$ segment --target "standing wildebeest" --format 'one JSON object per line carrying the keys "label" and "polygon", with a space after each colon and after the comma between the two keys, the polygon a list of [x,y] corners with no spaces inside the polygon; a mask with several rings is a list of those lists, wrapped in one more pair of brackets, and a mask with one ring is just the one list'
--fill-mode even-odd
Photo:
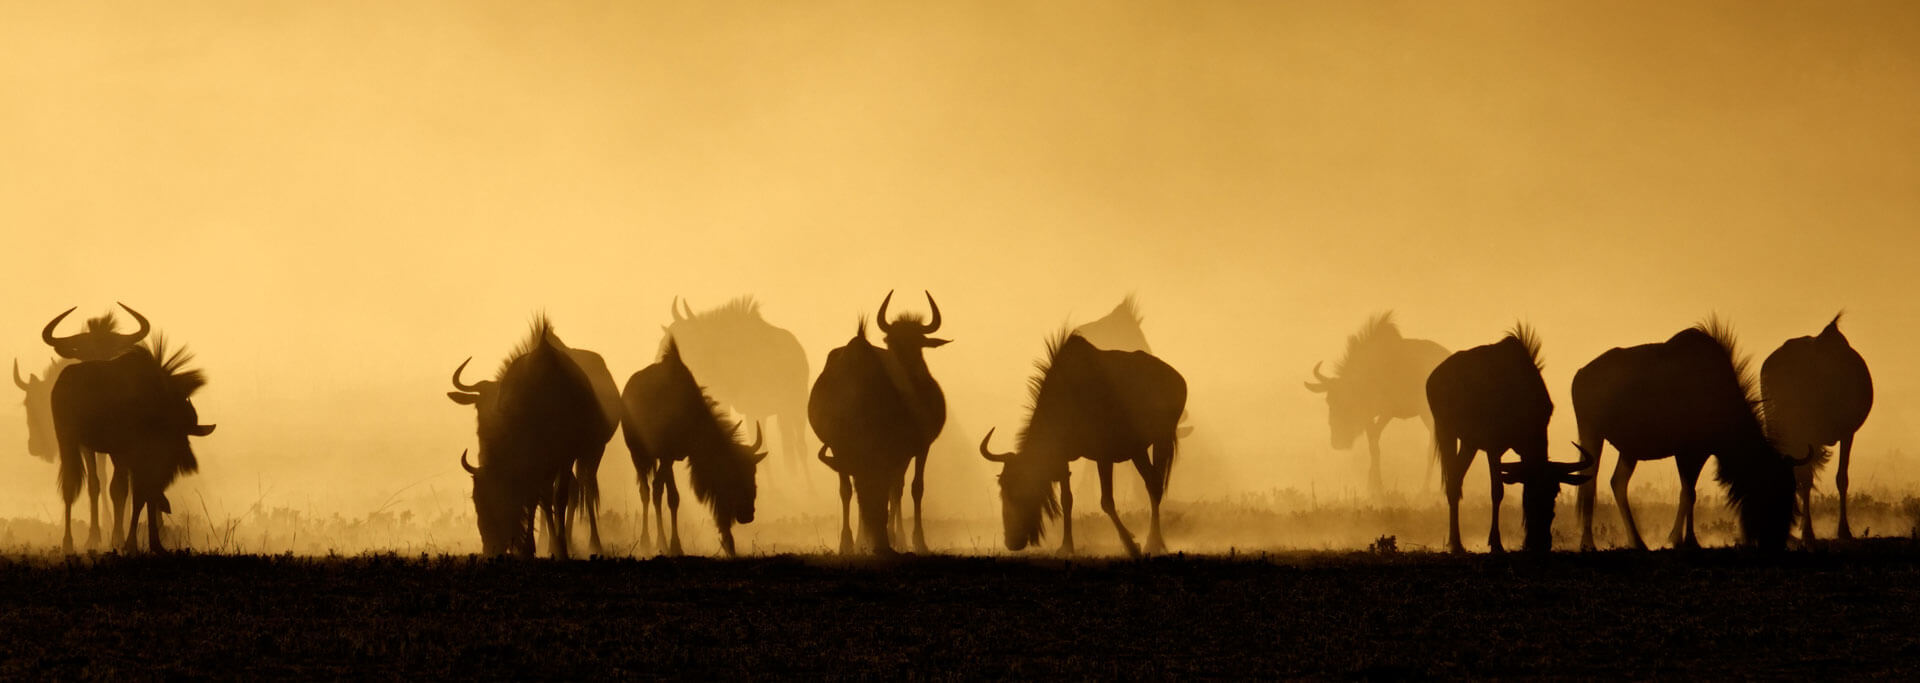
{"label": "standing wildebeest", "polygon": [[1152,509],[1146,553],[1164,551],[1159,510],[1175,454],[1177,423],[1186,403],[1186,380],[1174,369],[1148,353],[1100,350],[1075,333],[1049,342],[1048,356],[1031,382],[1032,405],[1027,427],[1020,435],[1015,452],[999,454],[990,451],[991,429],[978,447],[983,458],[1003,464],[1000,482],[1006,546],[1017,551],[1042,540],[1043,518],[1063,517],[1061,553],[1073,553],[1072,500],[1068,464],[1083,457],[1097,463],[1101,492],[1101,509],[1109,516],[1127,553],[1138,558],[1142,551],[1119,518],[1113,498],[1113,465],[1131,461],[1142,476]]}
{"label": "standing wildebeest", "polygon": [[477,407],[480,465],[470,465],[463,452],[460,463],[474,478],[474,501],[484,553],[490,555],[511,551],[525,558],[535,554],[533,533],[535,509],[540,510],[549,530],[553,557],[568,558],[567,523],[573,497],[574,475],[569,468],[600,453],[613,430],[592,379],[553,331],[548,319],[539,317],[525,341],[505,360],[492,386],[477,385],[478,392],[448,394],[456,402]]}
{"label": "standing wildebeest", "polygon": [[[1485,451],[1490,480],[1491,520],[1488,541],[1491,552],[1503,552],[1499,516],[1505,484],[1516,483],[1523,485],[1524,548],[1531,551],[1549,551],[1555,501],[1562,483],[1579,485],[1591,477],[1575,473],[1592,465],[1587,456],[1577,463],[1552,463],[1548,457],[1548,426],[1554,409],[1541,373],[1538,340],[1531,329],[1521,324],[1500,341],[1454,353],[1436,367],[1426,381],[1426,390],[1449,511],[1448,544],[1453,553],[1465,552],[1460,536],[1458,513],[1463,481],[1476,453]],[[1519,463],[1503,463],[1502,456],[1511,449],[1521,458]]]}
{"label": "standing wildebeest", "polygon": [[[584,512],[589,526],[590,552],[596,556],[603,552],[597,526],[597,506],[599,499],[597,472],[604,455],[605,444],[609,442],[624,413],[619,391],[602,356],[592,351],[569,348],[565,351],[586,375],[592,386],[606,420],[606,429],[600,440],[601,447],[586,453],[574,464],[575,480],[574,494],[567,507],[570,512]],[[497,383],[489,379],[469,385],[461,380],[462,373],[471,357],[455,369],[451,380],[458,391],[447,393],[457,403],[468,404],[484,402],[483,396],[493,391]]]}
{"label": "standing wildebeest", "polygon": [[758,303],[750,297],[740,297],[723,306],[696,314],[684,301],[676,300],[673,320],[661,342],[661,354],[669,342],[678,345],[685,363],[716,402],[745,416],[747,420],[762,423],[773,418],[782,453],[790,468],[803,469],[805,460],[806,407],[809,371],[807,357],[797,338],[787,330],[771,325],[761,316]]}
{"label": "standing wildebeest", "polygon": [[1811,453],[1811,461],[1796,468],[1798,494],[1803,514],[1801,518],[1802,542],[1809,543],[1814,539],[1811,517],[1811,492],[1815,473],[1832,456],[1826,447],[1838,441],[1840,450],[1835,482],[1839,503],[1838,538],[1852,538],[1847,513],[1848,471],[1855,434],[1867,417],[1873,402],[1872,380],[1867,365],[1838,328],[1838,314],[1817,337],[1801,337],[1788,340],[1765,360],[1760,371],[1767,431],[1785,454]]}
{"label": "standing wildebeest", "polygon": [[[1646,549],[1629,505],[1628,488],[1637,462],[1675,457],[1682,489],[1670,543],[1676,547],[1698,547],[1692,517],[1697,479],[1709,455],[1717,458],[1717,477],[1728,490],[1728,503],[1737,510],[1744,541],[1768,549],[1783,547],[1794,517],[1793,461],[1781,454],[1763,431],[1758,398],[1746,369],[1746,360],[1737,356],[1731,331],[1716,319],[1682,331],[1665,342],[1608,350],[1576,373],[1571,388],[1582,448],[1593,455],[1596,475],[1605,442],[1613,442],[1620,455],[1610,484],[1630,542],[1635,549]],[[1593,549],[1592,513],[1597,481],[1589,480],[1578,491],[1583,549]]]}
{"label": "standing wildebeest", "polygon": [[886,317],[890,291],[875,317],[886,338],[884,351],[867,342],[864,318],[855,336],[845,345],[831,352],[811,391],[808,406],[809,421],[822,443],[818,458],[839,475],[843,515],[841,553],[853,552],[848,505],[856,491],[859,497],[861,531],[875,554],[894,553],[888,531],[889,509],[896,524],[900,517],[901,487],[907,463],[914,463],[912,494],[915,506],[913,544],[916,552],[926,552],[921,513],[924,467],[929,447],[945,423],[945,398],[925,363],[923,350],[947,344],[949,340],[928,337],[942,324],[941,312],[928,292],[931,320],[923,324],[915,314],[905,314],[891,323]]}
{"label": "standing wildebeest", "polygon": [[[117,333],[117,320],[112,312],[86,320],[85,332],[65,337],[57,337],[53,334],[62,321],[77,308],[70,308],[55,317],[43,329],[41,338],[63,358],[62,365],[76,361],[102,361],[114,359],[131,349],[146,337],[151,329],[148,320],[137,311],[123,304],[118,304],[139,323],[139,329],[131,334]],[[99,454],[83,446],[74,456],[78,463],[64,463],[63,467],[79,467],[88,490],[90,528],[87,547],[97,547],[101,537],[99,521],[100,506],[98,501],[101,481]],[[127,475],[116,467],[109,488],[109,497],[115,517],[109,538],[117,536],[120,532],[129,494]],[[55,372],[51,367],[44,381],[50,392]],[[47,411],[46,418],[50,426],[51,413]]]}
{"label": "standing wildebeest", "polygon": [[678,530],[679,492],[674,478],[673,463],[684,459],[688,464],[689,479],[697,500],[708,504],[720,534],[722,550],[729,556],[735,555],[732,525],[752,523],[757,489],[754,470],[766,454],[759,451],[763,437],[757,424],[754,441],[750,446],[736,442],[739,425],[717,414],[718,406],[706,396],[670,338],[662,359],[631,376],[623,391],[625,410],[622,429],[638,476],[643,498],[642,534],[645,544],[646,522],[645,500],[652,499],[656,525],[664,523],[660,510],[663,499],[672,515],[671,541],[664,527],[658,532],[668,554],[682,554]]}
{"label": "standing wildebeest", "polygon": [[1392,419],[1419,417],[1431,432],[1433,420],[1421,388],[1434,368],[1448,355],[1448,350],[1431,340],[1403,338],[1389,311],[1371,319],[1361,331],[1349,337],[1344,357],[1335,365],[1335,376],[1322,375],[1319,362],[1314,367],[1315,381],[1304,384],[1309,391],[1326,394],[1333,449],[1348,450],[1361,432],[1367,435],[1370,460],[1369,487],[1376,494],[1385,490],[1381,479],[1379,436]]}
{"label": "standing wildebeest", "polygon": [[162,339],[147,346],[137,346],[110,360],[83,361],[65,369],[56,382],[51,398],[61,463],[60,484],[66,504],[64,550],[72,553],[71,506],[78,493],[82,471],[80,456],[83,449],[112,456],[117,489],[125,479],[131,487],[131,507],[125,548],[129,553],[137,548],[139,516],[143,507],[149,512],[148,549],[160,552],[160,514],[172,512],[164,493],[178,475],[197,471],[197,462],[187,437],[209,435],[215,426],[200,424],[189,397],[206,383],[203,373],[183,368],[192,356],[181,349],[169,354]]}

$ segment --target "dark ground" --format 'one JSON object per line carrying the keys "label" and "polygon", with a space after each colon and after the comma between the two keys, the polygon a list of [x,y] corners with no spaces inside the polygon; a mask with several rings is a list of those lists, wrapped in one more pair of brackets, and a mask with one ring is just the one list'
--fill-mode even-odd
{"label": "dark ground", "polygon": [[1168,557],[1139,561],[933,557],[881,562],[809,557],[554,562],[384,556],[342,559],[204,556],[0,559],[0,677],[10,679],[168,677],[697,677],[1134,677],[1241,676],[1396,677],[1419,676],[1789,677],[1920,676],[1920,547],[1898,538],[1826,551],[1768,556],[1734,550],[1452,557],[1421,553],[1292,554],[1269,557]]}

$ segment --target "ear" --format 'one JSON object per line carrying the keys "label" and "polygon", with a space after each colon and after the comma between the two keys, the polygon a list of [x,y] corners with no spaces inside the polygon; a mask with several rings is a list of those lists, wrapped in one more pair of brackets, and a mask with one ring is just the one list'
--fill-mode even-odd
{"label": "ear", "polygon": [[189,436],[204,437],[213,433],[217,425],[197,425],[188,431]]}
{"label": "ear", "polygon": [[925,346],[928,348],[935,348],[951,342],[952,340],[928,337],[925,341]]}
{"label": "ear", "polygon": [[455,391],[457,392],[447,392],[447,396],[455,403],[465,405],[472,405],[476,403],[479,397],[477,394],[473,394]]}
{"label": "ear", "polygon": [[751,462],[752,464],[757,465],[767,457],[768,452],[763,451],[752,454]]}
{"label": "ear", "polygon": [[1305,382],[1304,385],[1307,390],[1314,393],[1326,393],[1328,389],[1325,384],[1313,382]]}
{"label": "ear", "polygon": [[1178,427],[1176,430],[1176,438],[1186,438],[1192,433],[1193,429],[1190,425],[1186,427]]}

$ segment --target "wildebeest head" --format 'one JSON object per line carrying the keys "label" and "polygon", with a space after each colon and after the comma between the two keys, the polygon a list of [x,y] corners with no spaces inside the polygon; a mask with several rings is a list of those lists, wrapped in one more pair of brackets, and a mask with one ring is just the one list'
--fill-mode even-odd
{"label": "wildebeest head", "polygon": [[57,448],[51,402],[52,389],[59,373],[67,365],[68,361],[57,361],[49,365],[44,376],[29,374],[24,380],[20,375],[17,359],[13,366],[13,382],[26,394],[23,401],[28,421],[28,454],[50,461],[57,457]]}
{"label": "wildebeest head", "polygon": [[925,293],[930,307],[931,319],[923,323],[917,314],[905,314],[890,322],[886,316],[892,293],[891,290],[882,301],[876,316],[876,323],[884,334],[887,347],[894,350],[932,348],[947,344],[952,340],[929,337],[941,327],[942,321],[940,310],[929,292]]}
{"label": "wildebeest head", "polygon": [[756,423],[754,442],[748,445],[729,440],[727,453],[712,463],[690,463],[691,484],[696,488],[696,496],[703,490],[711,491],[713,512],[717,521],[724,523],[749,524],[755,519],[755,501],[757,496],[756,467],[767,455],[761,448],[764,442],[761,426]]}
{"label": "wildebeest head", "polygon": [[990,429],[980,443],[979,451],[983,458],[1003,465],[999,479],[1006,547],[1010,550],[1019,551],[1042,540],[1045,519],[1057,518],[1060,514],[1060,507],[1053,485],[1057,473],[1048,471],[1048,463],[1041,458],[1023,457],[1014,452],[995,453],[988,447],[994,431]]}
{"label": "wildebeest head", "polygon": [[132,316],[139,325],[139,329],[133,334],[121,334],[116,332],[116,322],[112,313],[88,320],[86,331],[66,337],[54,337],[54,331],[61,322],[76,309],[70,308],[58,315],[43,328],[42,339],[62,357],[79,361],[100,360],[110,360],[122,354],[146,337],[150,330],[150,324],[144,316],[124,304],[117,304]]}
{"label": "wildebeest head", "polygon": [[474,479],[473,495],[478,527],[482,542],[483,555],[498,555],[520,546],[529,530],[525,524],[524,510],[517,499],[515,482],[505,473],[468,464],[467,452],[463,451],[460,460],[462,466]]}
{"label": "wildebeest head", "polygon": [[461,378],[464,368],[472,361],[470,357],[457,366],[452,375],[452,382],[457,391],[447,392],[447,396],[457,404],[474,406],[483,413],[489,410],[491,401],[495,399],[498,382],[494,380],[484,380],[471,384],[464,383]]}
{"label": "wildebeest head", "polygon": [[1520,484],[1522,488],[1522,507],[1525,537],[1523,548],[1530,551],[1546,552],[1551,549],[1551,531],[1557,498],[1561,485],[1578,486],[1587,482],[1593,475],[1581,473],[1597,465],[1597,458],[1576,442],[1582,459],[1575,463],[1560,463],[1545,461],[1500,462],[1497,469],[1502,484]]}
{"label": "wildebeest head", "polygon": [[1329,425],[1331,433],[1331,446],[1337,450],[1349,449],[1360,434],[1365,431],[1372,417],[1367,409],[1368,405],[1342,377],[1324,375],[1321,370],[1321,363],[1316,363],[1313,370],[1315,381],[1305,383],[1305,387],[1312,392],[1325,394],[1329,410]]}

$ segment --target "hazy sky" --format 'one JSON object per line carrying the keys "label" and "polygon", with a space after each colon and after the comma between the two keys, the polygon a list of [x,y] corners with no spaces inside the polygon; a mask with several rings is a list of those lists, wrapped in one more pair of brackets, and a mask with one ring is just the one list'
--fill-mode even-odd
{"label": "hazy sky", "polygon": [[[1847,309],[1846,331],[1875,370],[1879,401],[1860,438],[1854,481],[1906,484],[1897,450],[1920,435],[1920,366],[1903,340],[1920,331],[1920,271],[1920,4],[1908,2],[1204,2],[700,3],[252,2],[87,6],[0,2],[0,248],[0,351],[36,369],[50,357],[39,326],[69,305],[94,315],[123,300],[195,349],[213,381],[195,402],[220,432],[198,443],[204,473],[179,485],[240,508],[270,488],[270,502],[363,514],[409,483],[456,503],[469,487],[454,458],[474,441],[472,411],[446,401],[447,373],[466,356],[490,369],[544,309],[570,344],[604,352],[621,379],[650,360],[676,294],[703,309],[749,292],[819,360],[894,288],[897,305],[920,310],[922,288],[939,298],[953,344],[928,354],[966,435],[1018,423],[1030,364],[1050,331],[1103,314],[1126,292],[1139,293],[1154,349],[1188,377],[1197,430],[1171,495],[1195,499],[1282,487],[1353,490],[1365,480],[1365,457],[1328,449],[1323,403],[1300,384],[1371,313],[1395,308],[1407,332],[1457,349],[1493,341],[1516,319],[1539,328],[1557,404],[1556,444],[1573,435],[1566,385],[1574,370],[1608,347],[1658,341],[1714,312],[1731,318],[1755,358]],[[7,399],[0,417],[1,516],[57,515],[53,467],[25,456],[21,408]],[[1426,446],[1416,426],[1390,428],[1389,482],[1416,487]],[[993,491],[987,470],[970,465],[934,489],[976,502]],[[630,467],[616,446],[606,488],[631,489]]]}

